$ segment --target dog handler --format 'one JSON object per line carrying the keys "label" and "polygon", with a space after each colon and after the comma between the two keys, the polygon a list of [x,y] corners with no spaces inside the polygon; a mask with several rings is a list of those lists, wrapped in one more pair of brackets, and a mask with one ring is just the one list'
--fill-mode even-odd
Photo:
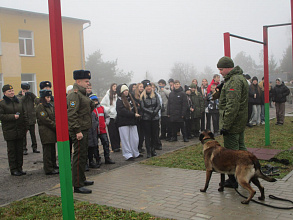
{"label": "dog handler", "polygon": [[[224,84],[222,88],[219,100],[220,126],[220,134],[223,135],[224,143],[224,147],[229,149],[238,150],[247,150],[244,143],[244,132],[247,121],[248,113],[248,95],[249,87],[247,82],[243,74],[243,70],[238,66],[234,67],[234,61],[229,57],[224,56],[218,61],[217,66],[221,74],[224,78]],[[224,187],[237,187],[238,185],[234,176],[235,175],[228,175],[229,179],[225,181]]]}

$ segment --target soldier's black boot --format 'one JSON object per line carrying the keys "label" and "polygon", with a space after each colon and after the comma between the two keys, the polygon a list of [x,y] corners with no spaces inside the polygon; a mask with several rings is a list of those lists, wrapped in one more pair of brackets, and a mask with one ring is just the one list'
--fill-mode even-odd
{"label": "soldier's black boot", "polygon": [[89,168],[98,168],[101,166],[97,164],[93,161],[95,160],[90,160],[89,163]]}
{"label": "soldier's black boot", "polygon": [[116,163],[109,158],[111,157],[107,157],[106,159],[105,157],[105,164],[114,164]]}

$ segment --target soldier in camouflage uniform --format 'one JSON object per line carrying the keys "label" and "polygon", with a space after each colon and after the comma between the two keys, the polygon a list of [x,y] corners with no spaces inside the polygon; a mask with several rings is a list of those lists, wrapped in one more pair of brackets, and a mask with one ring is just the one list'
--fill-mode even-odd
{"label": "soldier in camouflage uniform", "polygon": [[83,186],[91,185],[95,182],[91,181],[86,181],[85,172],[85,167],[87,162],[88,152],[88,133],[92,123],[91,114],[95,107],[94,102],[89,99],[86,95],[86,88],[88,87],[91,76],[90,72],[86,70],[76,70],[73,72],[73,76],[76,81],[73,87],[74,91],[67,96],[68,116],[69,133],[72,140],[74,149],[72,165],[72,174],[74,190],[75,193],[82,193],[87,194],[93,192]]}
{"label": "soldier in camouflage uniform", "polygon": [[[218,61],[217,67],[224,78],[224,84],[222,88],[219,100],[220,127],[221,131],[219,133],[223,135],[224,141],[224,147],[229,149],[238,150],[247,150],[244,143],[244,132],[247,121],[248,113],[248,91],[249,89],[248,84],[243,74],[242,69],[238,66],[234,67],[234,63],[232,59],[228,57],[223,57]],[[237,185],[234,175],[229,175],[229,180],[225,182],[225,187],[236,187]]]}

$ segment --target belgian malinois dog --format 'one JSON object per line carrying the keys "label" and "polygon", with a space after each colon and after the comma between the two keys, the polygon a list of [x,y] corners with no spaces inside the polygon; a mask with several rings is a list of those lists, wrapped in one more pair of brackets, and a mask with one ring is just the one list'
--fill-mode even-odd
{"label": "belgian malinois dog", "polygon": [[[218,141],[214,140],[214,134],[208,130],[204,130],[200,135],[199,139],[203,145],[204,160],[206,169],[206,180],[204,188],[199,190],[206,193],[213,171],[223,174],[230,174],[235,175],[238,183],[245,189],[250,193],[249,197],[245,200],[240,203],[244,204],[248,204],[255,194],[257,192],[250,186],[250,182],[254,183],[260,191],[261,195],[258,199],[263,201],[265,198],[264,192],[264,188],[259,182],[258,178],[261,178],[269,182],[275,182],[276,179],[265,175],[262,173],[260,164],[258,160],[255,155],[248,151],[237,150],[233,150],[227,149],[221,146]],[[224,188],[221,184],[218,191],[223,191]]]}

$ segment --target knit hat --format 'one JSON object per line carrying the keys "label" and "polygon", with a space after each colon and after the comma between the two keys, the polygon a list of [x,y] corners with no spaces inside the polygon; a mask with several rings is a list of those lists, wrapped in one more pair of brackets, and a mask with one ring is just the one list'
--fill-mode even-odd
{"label": "knit hat", "polygon": [[252,83],[254,80],[258,81],[258,79],[255,75],[252,79]]}
{"label": "knit hat", "polygon": [[91,94],[89,97],[90,99],[94,101],[94,100],[99,101],[97,95],[95,94]]}
{"label": "knit hat", "polygon": [[73,89],[73,85],[69,85],[68,87],[67,85],[66,92],[67,93],[71,90]]}
{"label": "knit hat", "polygon": [[73,76],[74,80],[83,79],[91,79],[91,74],[89,70],[77,70],[73,71]]}
{"label": "knit hat", "polygon": [[225,56],[221,58],[220,59],[217,64],[217,68],[232,68],[234,67],[234,63],[232,59],[229,57]]}
{"label": "knit hat", "polygon": [[187,85],[184,86],[185,92],[189,90],[191,90],[191,88]]}
{"label": "knit hat", "polygon": [[52,91],[50,90],[42,89],[44,90],[40,90],[39,93],[41,98],[44,97],[48,96],[52,96]]}
{"label": "knit hat", "polygon": [[158,82],[158,84],[162,83],[162,84],[166,85],[166,81],[164,79],[160,79]]}
{"label": "knit hat", "polygon": [[190,88],[197,88],[197,85],[193,83],[190,85]]}
{"label": "knit hat", "polygon": [[30,89],[30,85],[27,83],[21,83],[21,89],[28,90]]}
{"label": "knit hat", "polygon": [[144,80],[140,83],[142,83],[145,89],[148,85],[151,85],[151,82],[148,80]]}
{"label": "knit hat", "polygon": [[40,86],[39,84],[41,90],[45,88],[46,87],[50,87],[51,89],[52,85],[50,81],[44,81],[40,82]]}
{"label": "knit hat", "polygon": [[7,92],[5,91],[9,90],[13,89],[12,85],[7,84],[2,87],[2,92]]}
{"label": "knit hat", "polygon": [[278,81],[282,82],[281,78],[277,78],[276,81],[278,80]]}

